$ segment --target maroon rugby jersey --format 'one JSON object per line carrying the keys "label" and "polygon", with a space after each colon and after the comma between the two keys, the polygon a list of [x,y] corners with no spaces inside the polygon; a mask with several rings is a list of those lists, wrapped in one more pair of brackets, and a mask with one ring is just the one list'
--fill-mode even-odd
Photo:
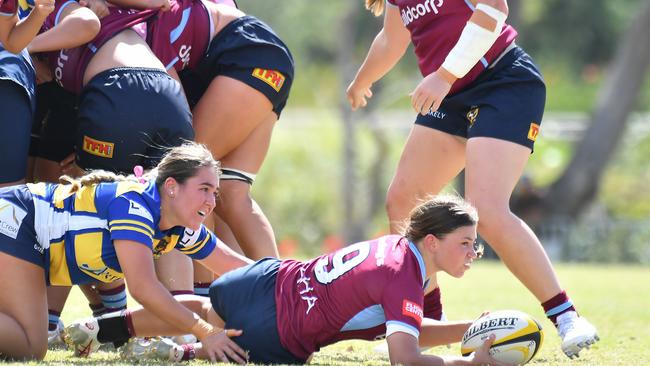
{"label": "maroon rugby jersey", "polygon": [[18,0],[0,0],[0,15],[14,15],[16,12],[18,8]]}
{"label": "maroon rugby jersey", "polygon": [[[387,0],[389,6],[398,6],[404,26],[409,30],[421,73],[426,76],[437,70],[442,64],[450,51],[459,39],[463,29],[473,13],[474,7],[469,0]],[[500,35],[493,45],[479,62],[462,78],[456,81],[452,86],[450,94],[457,92],[473,81],[513,42],[517,35],[516,29],[505,23]]]}
{"label": "maroon rugby jersey", "polygon": [[[141,11],[114,7],[109,7],[109,14],[101,19],[101,29],[97,36],[90,42],[84,45],[71,49],[58,50],[47,53],[49,65],[56,81],[65,89],[76,94],[81,92],[83,85],[83,77],[87,66],[98,49],[114,36],[123,30],[133,27],[135,31],[144,36],[143,22],[155,14],[159,10],[145,10]],[[43,32],[55,27],[60,21],[60,15],[65,7],[77,1],[69,0],[56,0],[54,11],[47,17],[41,30]]]}
{"label": "maroon rugby jersey", "polygon": [[396,332],[405,332],[418,338],[423,315],[423,286],[426,282],[423,259],[415,246],[400,236],[390,235],[373,240],[354,244],[333,253],[318,257],[308,262],[289,260],[283,261],[278,272],[275,293],[277,308],[277,326],[282,345],[295,356],[306,359],[321,347],[346,339],[361,339],[370,340],[379,339]]}
{"label": "maroon rugby jersey", "polygon": [[214,27],[210,14],[201,0],[172,0],[170,11],[160,12],[153,22],[148,24],[147,41],[153,52],[160,60],[167,69],[173,68],[180,71],[186,68],[192,68],[196,67],[204,55],[211,38]]}

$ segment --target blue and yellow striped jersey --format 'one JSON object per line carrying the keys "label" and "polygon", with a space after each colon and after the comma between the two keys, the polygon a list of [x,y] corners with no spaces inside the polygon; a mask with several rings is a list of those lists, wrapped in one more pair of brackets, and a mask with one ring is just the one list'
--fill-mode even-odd
{"label": "blue and yellow striped jersey", "polygon": [[114,182],[85,186],[75,192],[70,192],[71,185],[63,185],[43,183],[26,185],[32,194],[35,210],[34,224],[38,242],[43,247],[49,267],[46,271],[50,284],[57,285],[80,284],[99,281],[108,283],[124,277],[117,258],[113,240],[131,240],[145,245],[151,249],[154,256],[177,249],[195,259],[203,259],[215,249],[217,239],[214,234],[203,226],[197,232],[183,227],[177,227],[164,231],[158,229],[160,218],[160,197],[154,182],[143,184],[135,182]]}

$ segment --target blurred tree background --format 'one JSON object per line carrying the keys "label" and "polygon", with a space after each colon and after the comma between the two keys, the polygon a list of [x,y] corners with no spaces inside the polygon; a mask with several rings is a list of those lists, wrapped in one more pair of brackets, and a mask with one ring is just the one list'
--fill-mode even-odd
{"label": "blurred tree background", "polygon": [[[650,20],[650,3],[642,0],[540,1],[509,0],[510,11],[509,20],[519,31],[518,44],[534,57],[544,74],[548,90],[546,113],[534,154],[512,200],[513,209],[534,227],[552,257],[565,260],[650,263],[650,192],[646,183],[650,177],[650,85],[646,78],[650,55],[650,42],[645,32]],[[296,64],[296,76],[288,105],[275,129],[270,152],[254,186],[253,193],[271,220],[282,252],[285,256],[314,254],[385,232],[387,226],[383,206],[384,196],[414,117],[407,96],[421,79],[414,56],[410,50],[395,69],[373,87],[374,96],[365,110],[351,112],[345,100],[345,90],[383,22],[364,9],[362,0],[335,0],[324,2],[297,0],[237,0],[240,8],[270,24],[292,51]]]}

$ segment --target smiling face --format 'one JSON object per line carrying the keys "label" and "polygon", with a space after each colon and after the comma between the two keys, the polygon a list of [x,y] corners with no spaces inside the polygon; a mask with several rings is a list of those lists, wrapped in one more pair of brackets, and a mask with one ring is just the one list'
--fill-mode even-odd
{"label": "smiling face", "polygon": [[470,226],[462,226],[447,234],[440,238],[433,238],[437,242],[434,246],[434,261],[436,267],[454,277],[458,278],[463,276],[466,270],[470,269],[473,260],[477,258],[477,253],[475,247],[475,243],[477,238],[476,229],[476,225]]}
{"label": "smiling face", "polygon": [[174,179],[169,178],[165,184],[165,188],[162,194],[167,196],[166,200],[169,204],[170,213],[173,213],[173,226],[183,226],[194,230],[198,230],[205,219],[212,211],[216,205],[217,193],[219,182],[217,174],[212,167],[204,167],[198,169],[197,174],[187,179],[183,184],[178,184]]}

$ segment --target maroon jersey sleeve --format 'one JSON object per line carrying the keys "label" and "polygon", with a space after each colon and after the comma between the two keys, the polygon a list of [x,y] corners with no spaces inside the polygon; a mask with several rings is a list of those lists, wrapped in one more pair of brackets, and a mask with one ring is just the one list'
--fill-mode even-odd
{"label": "maroon jersey sleeve", "polygon": [[394,333],[399,332],[410,334],[418,339],[422,321],[424,315],[423,310],[423,294],[421,276],[419,269],[414,260],[410,263],[405,258],[404,268],[400,271],[396,272],[389,283],[384,288],[382,299],[382,306],[384,310],[386,321],[386,335],[387,337]]}
{"label": "maroon jersey sleeve", "polygon": [[16,0],[0,0],[0,15],[8,16],[12,16],[17,12],[18,6],[18,1]]}

